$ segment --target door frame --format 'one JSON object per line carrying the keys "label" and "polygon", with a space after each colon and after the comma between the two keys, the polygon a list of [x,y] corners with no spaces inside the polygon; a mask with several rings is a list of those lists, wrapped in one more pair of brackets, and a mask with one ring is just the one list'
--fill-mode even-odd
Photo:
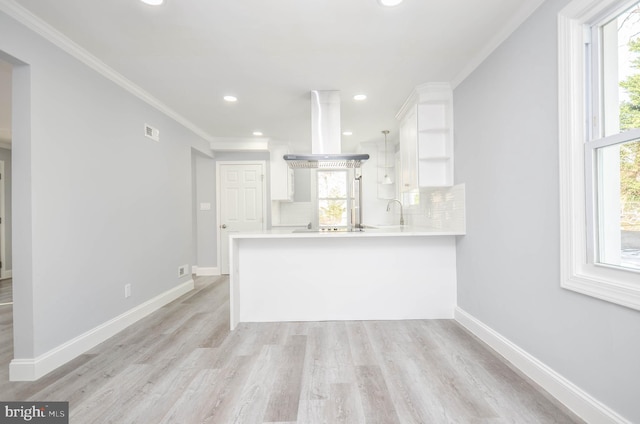
{"label": "door frame", "polygon": [[217,259],[218,269],[222,271],[221,256],[221,231],[219,231],[222,224],[220,219],[221,215],[221,187],[220,165],[260,165],[262,168],[262,177],[263,203],[262,230],[267,230],[267,199],[268,197],[266,187],[267,189],[266,181],[267,183],[266,173],[267,169],[265,160],[249,160],[245,161],[239,160],[230,160],[228,161],[216,161],[216,223],[217,253]]}
{"label": "door frame", "polygon": [[5,188],[6,175],[4,171],[5,169],[5,162],[0,159],[0,260],[1,264],[0,271],[0,279],[10,278],[11,274],[6,269],[7,264],[6,259],[6,215]]}

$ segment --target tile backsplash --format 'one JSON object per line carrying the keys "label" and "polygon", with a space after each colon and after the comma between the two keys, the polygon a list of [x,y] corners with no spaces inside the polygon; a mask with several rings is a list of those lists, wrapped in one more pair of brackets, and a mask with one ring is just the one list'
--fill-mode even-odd
{"label": "tile backsplash", "polygon": [[273,225],[300,226],[307,226],[312,221],[313,213],[312,202],[279,202],[279,216],[272,215]]}
{"label": "tile backsplash", "polygon": [[[465,205],[465,184],[460,184],[452,187],[436,188],[421,188],[418,198],[420,203],[410,206],[404,205],[404,217],[407,225],[431,228],[435,230],[448,231],[464,233],[466,228]],[[272,215],[272,226],[307,226],[313,219],[313,202],[273,202]],[[392,209],[393,217],[389,222],[399,222],[399,208],[395,206]]]}
{"label": "tile backsplash", "polygon": [[447,231],[455,231],[464,232],[466,227],[465,208],[465,184],[460,184],[452,187],[440,188],[424,188],[420,190],[419,204],[410,208],[407,212],[409,224],[415,226],[420,226]]}

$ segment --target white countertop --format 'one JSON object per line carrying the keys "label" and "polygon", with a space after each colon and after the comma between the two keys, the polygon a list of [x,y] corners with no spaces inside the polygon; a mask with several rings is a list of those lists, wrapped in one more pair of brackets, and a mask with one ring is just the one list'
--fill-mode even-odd
{"label": "white countertop", "polygon": [[464,235],[465,231],[445,230],[424,227],[406,226],[390,226],[388,227],[366,228],[362,231],[339,231],[335,232],[323,231],[311,231],[295,232],[290,229],[282,229],[274,228],[270,230],[251,232],[245,232],[229,233],[229,238],[319,238],[364,237],[394,237],[417,236],[449,236]]}

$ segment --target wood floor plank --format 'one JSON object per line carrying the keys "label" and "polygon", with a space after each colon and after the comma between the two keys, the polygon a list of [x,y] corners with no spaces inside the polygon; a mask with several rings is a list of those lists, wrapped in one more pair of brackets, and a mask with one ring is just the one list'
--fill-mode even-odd
{"label": "wood floor plank", "polygon": [[279,364],[281,363],[283,354],[283,346],[269,344],[264,346],[256,358],[255,365],[247,379],[237,400],[234,407],[229,424],[252,423],[258,423],[262,422],[269,398],[269,394],[279,371]]}
{"label": "wood floor plank", "polygon": [[358,388],[361,395],[366,422],[370,424],[391,424],[400,423],[383,375],[379,367],[375,366],[357,366],[356,373]]}
{"label": "wood floor plank", "polygon": [[435,333],[453,362],[467,375],[466,381],[470,385],[474,385],[492,407],[502,419],[513,419],[521,423],[559,423],[580,422],[565,408],[548,399],[532,382],[516,372],[502,360],[502,358],[485,345],[479,342],[465,330],[453,321],[443,321],[434,326]]}
{"label": "wood floor plank", "polygon": [[216,382],[223,370],[219,369],[208,369],[199,371],[190,384],[181,394],[179,398],[165,415],[158,423],[164,423],[168,424],[193,422],[202,423],[204,419],[209,413],[212,402],[217,402],[211,396],[215,394],[216,389]]}
{"label": "wood floor plank", "polygon": [[442,400],[441,404],[452,422],[470,422],[474,420],[483,420],[500,418],[478,389],[476,385],[470,384],[465,375],[466,371],[459,363],[451,363],[448,357],[439,350],[422,351],[422,358],[420,352],[416,352],[416,366],[413,371],[425,381],[429,381]]}
{"label": "wood floor plank", "polygon": [[114,422],[125,423],[159,423],[193,381],[199,372],[209,368],[217,354],[216,348],[197,348],[186,358],[178,362],[171,360],[167,361],[167,366],[155,367],[145,376],[145,383],[139,390],[131,396],[131,403],[133,407],[120,409],[119,413],[113,415]]}
{"label": "wood floor plank", "polygon": [[13,300],[13,290],[12,279],[10,278],[8,279],[0,280],[0,305],[7,306],[3,304],[11,303]]}
{"label": "wood floor plank", "polygon": [[310,328],[307,340],[308,344],[304,366],[303,380],[301,390],[301,399],[310,400],[325,400],[329,399],[330,385],[334,384],[355,382],[355,375],[351,357],[346,327],[342,323],[326,322]]}
{"label": "wood floor plank", "polygon": [[363,322],[355,321],[345,323],[348,334],[348,339],[354,366],[367,365],[375,365],[378,363],[365,326]]}
{"label": "wood floor plank", "polygon": [[227,277],[197,277],[193,290],[36,382],[8,382],[8,368],[12,355],[12,306],[0,307],[0,400],[68,400],[73,421],[127,424],[170,423],[255,424],[416,423],[496,424],[501,423],[581,423],[578,419],[486,346],[452,320],[269,323],[241,323],[233,333],[228,330],[229,292]]}
{"label": "wood floor plank", "polygon": [[427,381],[421,380],[415,370],[413,359],[406,352],[411,350],[407,342],[401,345],[397,345],[388,339],[394,337],[393,333],[388,331],[393,328],[385,323],[373,322],[367,324],[367,330],[370,335],[382,373],[388,385],[391,398],[396,408],[396,413],[402,423],[445,422],[447,415],[441,404],[440,394],[435,389],[434,385]]}
{"label": "wood floor plank", "polygon": [[[246,356],[235,356],[224,369],[206,369],[199,372],[190,385],[171,409],[160,422],[169,424],[194,422],[215,424],[231,422],[235,403],[240,396],[242,389],[255,363],[254,358]],[[194,410],[194,405],[198,406]]]}
{"label": "wood floor plank", "polygon": [[307,336],[295,335],[289,337],[289,342],[284,346],[283,351],[282,363],[273,383],[264,417],[264,421],[270,422],[289,421],[293,421],[297,420],[302,379],[302,375],[305,356]]}
{"label": "wood floor plank", "polygon": [[329,398],[324,404],[325,410],[323,415],[328,423],[337,424],[356,424],[360,423],[364,424],[366,421],[363,405],[360,396],[360,392],[356,384],[350,384],[340,383],[330,385],[330,394]]}
{"label": "wood floor plank", "polygon": [[137,406],[130,401],[135,398],[132,396],[144,383],[145,375],[150,371],[150,365],[134,364],[129,366],[121,373],[114,377],[106,384],[86,398],[79,406],[70,409],[70,422],[89,423],[114,423],[114,416],[118,414],[121,409],[128,410]]}

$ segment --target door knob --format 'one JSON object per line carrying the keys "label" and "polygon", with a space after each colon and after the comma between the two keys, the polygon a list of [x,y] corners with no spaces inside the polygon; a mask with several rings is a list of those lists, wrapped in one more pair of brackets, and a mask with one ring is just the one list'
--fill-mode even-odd
{"label": "door knob", "polygon": [[222,224],[221,227],[222,229],[226,229],[227,227],[227,225],[226,224]]}

